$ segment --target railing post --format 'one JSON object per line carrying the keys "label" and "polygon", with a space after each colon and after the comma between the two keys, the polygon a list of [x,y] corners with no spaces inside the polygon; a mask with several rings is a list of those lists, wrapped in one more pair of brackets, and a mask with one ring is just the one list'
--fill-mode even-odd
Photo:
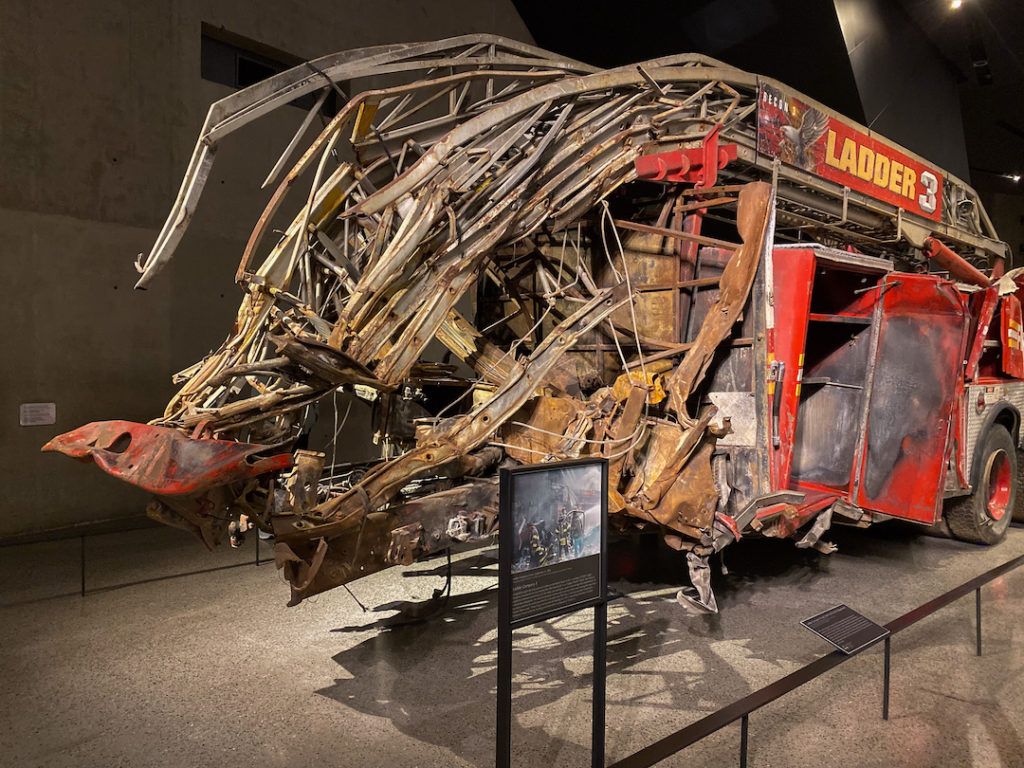
{"label": "railing post", "polygon": [[891,647],[891,636],[887,636],[884,641],[883,683],[882,719],[888,722],[889,716],[890,692],[890,669]]}
{"label": "railing post", "polygon": [[[734,707],[747,711],[741,718],[740,766],[747,768],[749,713],[759,709],[812,680],[853,656],[843,656],[837,651],[821,657],[725,708],[716,711],[623,759],[616,761],[612,767],[645,768],[661,761],[730,724],[735,722]],[[981,587],[999,577],[1024,565],[1024,553],[972,579],[889,622],[887,628],[893,633],[906,629],[938,610],[964,598],[973,590],[976,594],[976,651],[980,657],[982,649]],[[891,635],[884,638],[882,718],[889,720],[891,690]]]}
{"label": "railing post", "polygon": [[981,587],[979,586],[976,590],[976,655],[980,657],[982,654],[982,618],[981,595]]}
{"label": "railing post", "polygon": [[744,714],[741,719],[740,755],[740,768],[747,768],[748,746],[749,714]]}
{"label": "railing post", "polygon": [[85,537],[83,534],[80,538],[80,591],[81,597],[84,597],[86,593],[86,582]]}

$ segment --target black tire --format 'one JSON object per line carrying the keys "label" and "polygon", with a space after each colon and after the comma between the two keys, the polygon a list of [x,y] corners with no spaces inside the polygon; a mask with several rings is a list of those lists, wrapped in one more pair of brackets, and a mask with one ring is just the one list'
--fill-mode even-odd
{"label": "black tire", "polygon": [[977,482],[974,490],[970,495],[950,500],[945,507],[945,515],[950,531],[956,539],[990,545],[1000,542],[1005,536],[1011,519],[1015,513],[1020,482],[1016,448],[1008,431],[1003,426],[993,425],[985,435],[982,450],[979,455],[980,465],[975,467]]}

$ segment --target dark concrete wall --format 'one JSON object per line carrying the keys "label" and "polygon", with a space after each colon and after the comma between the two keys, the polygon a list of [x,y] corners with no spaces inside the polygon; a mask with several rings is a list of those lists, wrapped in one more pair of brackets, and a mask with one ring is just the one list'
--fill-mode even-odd
{"label": "dark concrete wall", "polygon": [[[133,292],[135,255],[149,250],[173,199],[209,104],[231,92],[229,88],[200,79],[200,29],[203,21],[304,58],[382,42],[433,39],[471,32],[490,32],[532,41],[510,0],[457,0],[312,3],[252,0],[93,0],[87,3],[6,0],[0,4],[0,229],[3,233],[0,281],[6,292],[2,312],[6,354],[0,386],[0,536],[141,513],[146,495],[60,455],[39,454],[39,447],[53,435],[90,421],[117,418],[145,421],[159,415],[172,392],[171,374],[201,358],[226,336],[242,294],[231,282],[241,249],[267,198],[258,186],[304,115],[287,107],[230,137],[222,147],[199,212],[173,262],[147,292]],[[54,427],[18,427],[18,403],[55,401],[58,421]],[[354,405],[350,419],[367,422],[367,411]]]}

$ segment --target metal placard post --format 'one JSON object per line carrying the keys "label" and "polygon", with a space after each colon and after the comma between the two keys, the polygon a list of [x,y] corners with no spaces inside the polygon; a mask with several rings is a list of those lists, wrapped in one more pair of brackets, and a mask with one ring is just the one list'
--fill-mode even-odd
{"label": "metal placard post", "polygon": [[525,466],[500,472],[498,658],[496,768],[511,768],[513,630],[585,608],[594,608],[592,747],[592,768],[605,768],[606,653],[607,631],[607,461],[601,458]]}

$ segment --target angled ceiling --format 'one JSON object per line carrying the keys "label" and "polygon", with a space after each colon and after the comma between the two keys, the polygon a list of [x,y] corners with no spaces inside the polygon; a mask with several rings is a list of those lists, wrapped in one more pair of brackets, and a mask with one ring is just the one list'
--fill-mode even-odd
{"label": "angled ceiling", "polygon": [[516,7],[539,46],[603,67],[622,65],[674,53],[691,52],[706,54],[745,70],[776,78],[841,112],[863,122],[864,117],[842,35],[832,3],[815,0],[637,0],[631,2],[595,0],[586,3],[552,0],[513,0]]}
{"label": "angled ceiling", "polygon": [[[637,0],[630,2],[595,0],[584,4],[554,0],[513,0],[519,12],[539,45],[600,66],[614,66],[679,52],[701,52],[750,71],[772,76],[864,123],[964,177],[981,190],[1024,193],[1024,180],[1017,184],[1001,175],[1024,172],[1024,0],[963,0],[960,10],[950,8],[952,0],[771,0]],[[929,60],[918,74],[893,81],[897,70],[919,70],[915,61]],[[974,60],[987,60],[987,66],[974,67]]]}
{"label": "angled ceiling", "polygon": [[1019,0],[962,0],[962,6],[956,11],[951,6],[951,0],[898,0],[904,9],[946,59],[957,78],[972,182],[978,189],[1024,194],[1024,181],[1016,183],[1002,174],[1024,174],[1024,4]]}

